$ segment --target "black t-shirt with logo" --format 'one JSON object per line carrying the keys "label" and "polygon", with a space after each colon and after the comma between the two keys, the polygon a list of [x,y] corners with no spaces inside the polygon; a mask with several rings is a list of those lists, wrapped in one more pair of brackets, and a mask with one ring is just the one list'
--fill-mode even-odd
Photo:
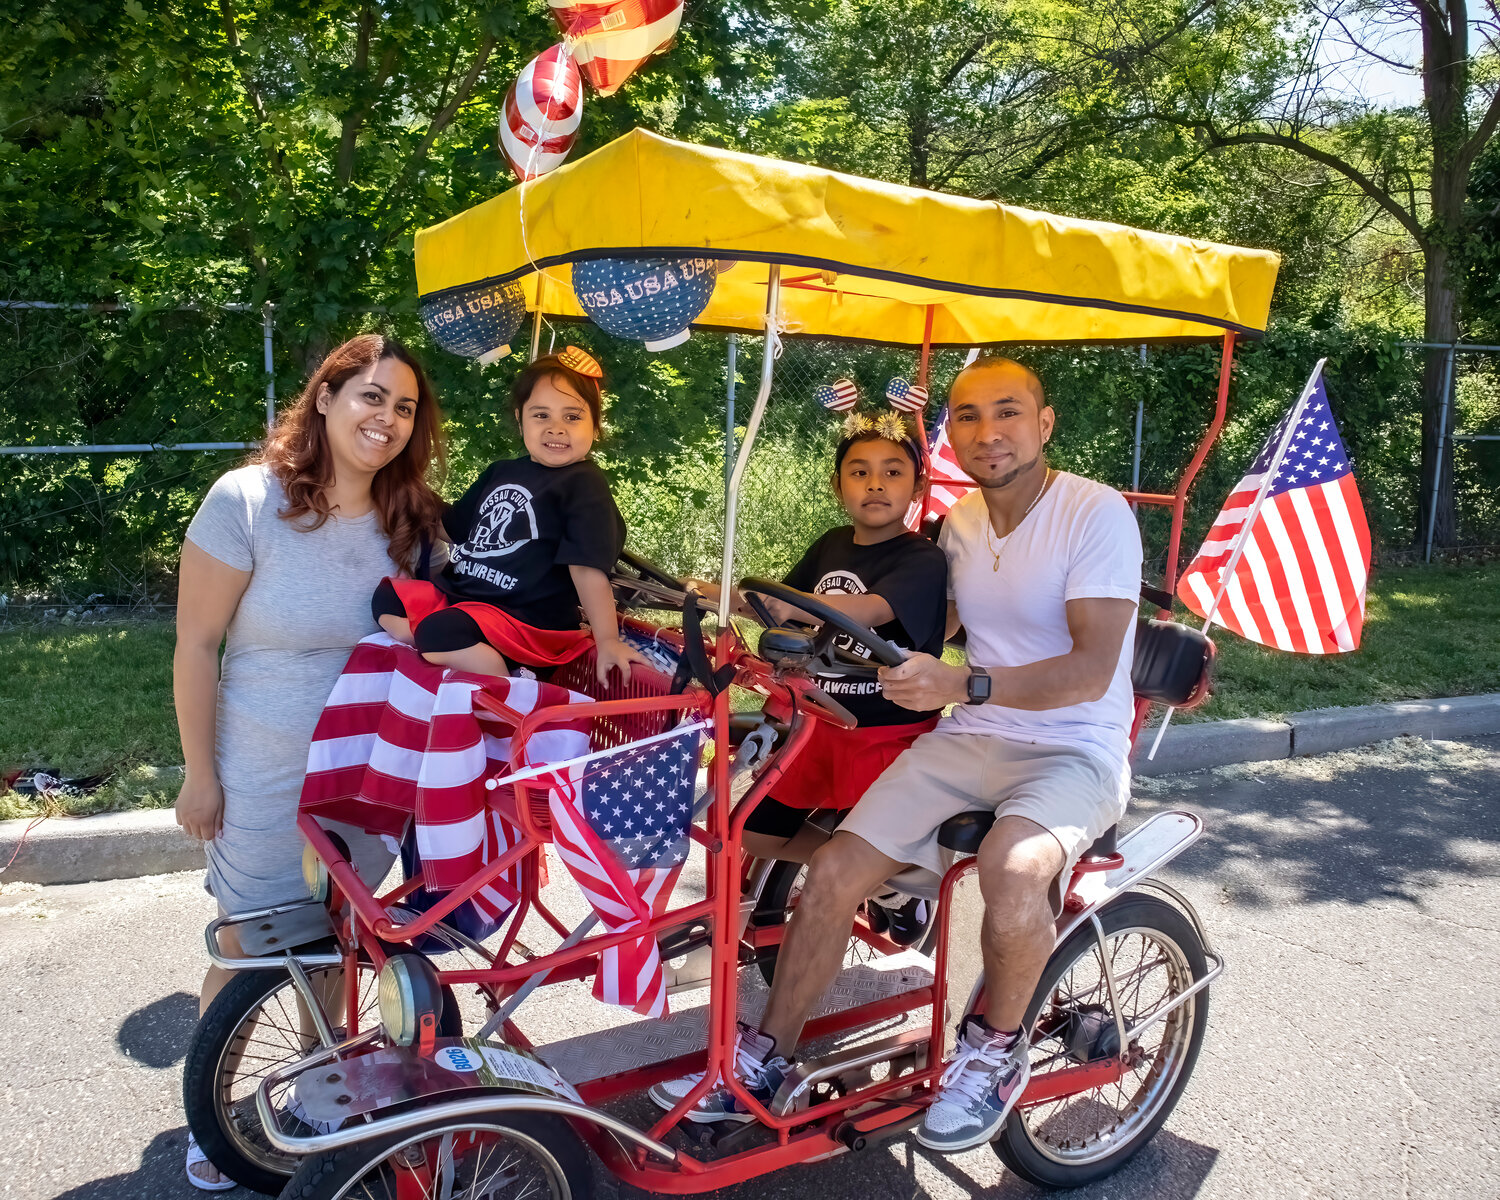
{"label": "black t-shirt with logo", "polygon": [[[783,580],[793,588],[819,595],[877,594],[889,604],[896,619],[875,629],[882,637],[901,647],[940,656],[943,649],[947,609],[947,558],[934,542],[908,531],[874,545],[855,545],[853,527],[841,527],[830,531],[816,541]],[[885,699],[878,681],[855,681],[819,675],[819,685],[849,709],[862,726],[913,724],[937,714],[910,710]],[[875,664],[867,649],[843,633],[835,639],[834,647]]]}
{"label": "black t-shirt with logo", "polygon": [[452,599],[493,604],[526,624],[543,629],[579,629],[579,599],[568,568],[577,565],[612,571],[624,545],[627,531],[603,473],[589,458],[563,467],[547,467],[526,456],[493,463],[444,516],[443,525],[451,541],[450,562],[435,582]]}

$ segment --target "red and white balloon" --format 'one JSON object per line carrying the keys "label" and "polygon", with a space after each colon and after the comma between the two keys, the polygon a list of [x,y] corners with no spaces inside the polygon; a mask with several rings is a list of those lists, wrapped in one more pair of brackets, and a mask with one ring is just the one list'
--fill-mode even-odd
{"label": "red and white balloon", "polygon": [[577,61],[566,45],[560,43],[532,59],[519,74],[506,95],[499,123],[500,146],[514,174],[523,182],[537,178],[560,166],[576,142],[583,111],[583,89]]}
{"label": "red and white balloon", "polygon": [[668,48],[682,20],[683,0],[548,0],[555,19],[566,37],[586,78],[602,97],[611,95],[650,57]]}

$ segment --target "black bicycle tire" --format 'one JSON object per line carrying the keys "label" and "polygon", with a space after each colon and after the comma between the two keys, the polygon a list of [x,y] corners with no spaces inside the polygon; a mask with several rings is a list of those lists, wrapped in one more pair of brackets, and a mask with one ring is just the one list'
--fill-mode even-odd
{"label": "black bicycle tire", "polygon": [[[268,1170],[247,1157],[220,1124],[215,1096],[219,1085],[219,1072],[228,1039],[241,1027],[251,1008],[256,1007],[291,981],[285,968],[237,972],[217,995],[195,1029],[183,1065],[183,1105],[191,1133],[210,1162],[224,1174],[249,1190],[276,1196],[296,1169],[279,1174]],[[445,986],[445,1001],[439,1036],[462,1037],[462,1017],[455,994]]]}
{"label": "black bicycle tire", "polygon": [[[1183,1066],[1157,1111],[1119,1150],[1094,1163],[1070,1166],[1047,1159],[1034,1146],[1025,1131],[1022,1113],[1013,1113],[991,1146],[1008,1169],[1026,1181],[1048,1190],[1065,1190],[1086,1186],[1118,1171],[1150,1142],[1173,1111],[1193,1073],[1202,1044],[1208,1018],[1208,987],[1195,994],[1194,1015]],[[1176,907],[1157,897],[1129,892],[1104,907],[1099,914],[1106,938],[1124,928],[1147,928],[1171,938],[1183,952],[1194,980],[1202,978],[1208,970],[1202,942],[1191,920]],[[1031,1027],[1067,967],[1094,947],[1095,937],[1091,922],[1084,922],[1050,957],[1026,1013],[1026,1026]]]}
{"label": "black bicycle tire", "polygon": [[[412,1140],[415,1134],[408,1132],[378,1138],[341,1149],[307,1157],[280,1193],[280,1200],[330,1200],[356,1173],[367,1169],[397,1146]],[[558,1164],[571,1192],[570,1200],[588,1200],[593,1191],[589,1152],[564,1119],[548,1114],[520,1111],[510,1111],[492,1118],[478,1118],[467,1123],[471,1126],[498,1126],[512,1129],[541,1144]],[[464,1121],[439,1121],[432,1123],[431,1133],[447,1128],[466,1126]]]}

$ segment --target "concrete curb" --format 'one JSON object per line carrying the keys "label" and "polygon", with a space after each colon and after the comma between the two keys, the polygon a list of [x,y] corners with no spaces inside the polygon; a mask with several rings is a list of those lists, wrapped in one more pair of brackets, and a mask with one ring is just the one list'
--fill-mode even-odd
{"label": "concrete curb", "polygon": [[[0,865],[16,857],[10,868],[0,875],[0,883],[25,882],[44,884],[87,882],[202,869],[204,865],[204,845],[184,835],[171,809],[134,811],[74,818],[64,817],[46,819],[26,833],[30,820],[0,821]],[[16,854],[24,835],[25,843]]]}
{"label": "concrete curb", "polygon": [[1254,717],[1211,722],[1169,725],[1154,759],[1146,759],[1156,732],[1149,728],[1142,732],[1132,763],[1133,772],[1142,777],[1190,772],[1236,763],[1288,758],[1292,752],[1292,729],[1288,723]]}
{"label": "concrete curb", "polygon": [[[1335,751],[1401,736],[1442,739],[1500,734],[1500,692],[1476,696],[1313,710],[1288,715],[1285,722],[1251,718],[1170,726],[1154,761],[1146,761],[1153,732],[1144,732],[1132,769],[1140,777],[1176,774],[1245,762],[1265,761]],[[89,817],[48,819],[33,828],[11,867],[0,876],[0,883],[25,882],[40,884],[75,883],[200,869],[204,866],[203,846],[182,833],[170,810],[147,810]],[[11,859],[30,821],[0,821],[0,864]]]}

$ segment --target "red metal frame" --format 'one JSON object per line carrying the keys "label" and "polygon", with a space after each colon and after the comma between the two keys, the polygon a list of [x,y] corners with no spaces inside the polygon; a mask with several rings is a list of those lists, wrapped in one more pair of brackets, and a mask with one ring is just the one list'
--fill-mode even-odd
{"label": "red metal frame", "polygon": [[[561,936],[569,931],[540,899],[544,846],[551,836],[545,809],[525,783],[516,786],[512,814],[521,835],[515,848],[478,871],[409,924],[395,925],[385,908],[410,894],[418,881],[407,882],[381,898],[374,895],[311,816],[299,816],[298,827],[330,870],[332,905],[347,897],[351,912],[339,923],[347,980],[355,981],[359,945],[378,969],[385,959],[384,942],[405,943],[420,937],[486,884],[519,863],[520,897],[491,967],[439,972],[444,985],[476,985],[497,1002],[539,972],[549,972],[549,982],[586,978],[596,970],[600,951],[621,941],[704,919],[709,924],[711,959],[708,1041],[704,1051],[591,1081],[579,1089],[586,1103],[597,1104],[696,1069],[705,1073],[698,1085],[648,1132],[661,1140],[722,1074],[745,1108],[777,1136],[775,1142],[707,1163],[682,1152],[670,1166],[647,1158],[644,1151],[624,1149],[614,1137],[579,1122],[579,1133],[622,1181],[662,1194],[702,1193],[845,1150],[847,1143],[836,1135],[842,1125],[870,1135],[908,1124],[927,1102],[942,1068],[952,889],[976,867],[972,858],[956,864],[943,878],[937,907],[940,921],[933,983],[860,1007],[810,1021],[803,1036],[813,1039],[930,1007],[929,1066],[778,1117],[748,1094],[730,1068],[738,1015],[737,976],[746,952],[780,944],[785,925],[738,929],[743,831],[746,821],[811,737],[814,720],[838,721],[815,703],[811,682],[782,674],[747,651],[732,627],[720,630],[713,643],[714,666],[735,665],[735,683],[767,696],[766,710],[790,716],[790,736],[761,771],[743,799],[731,808],[728,794],[730,693],[638,696],[555,706],[523,716],[481,694],[477,703],[514,725],[511,770],[524,768],[526,743],[538,729],[583,716],[625,730],[622,718],[693,711],[711,713],[714,731],[710,802],[702,829],[693,834],[707,849],[707,897],[623,933],[594,935],[567,949],[510,963],[520,925],[533,910]],[[1165,571],[1167,591],[1176,584],[1181,531],[1188,492],[1224,422],[1235,339],[1231,332],[1224,336],[1214,416],[1174,494],[1125,493],[1134,502],[1172,507],[1172,524]],[[1050,1070],[1033,1077],[1020,1103],[1030,1107],[1119,1080],[1125,1069],[1119,1059]],[[359,1003],[357,981],[346,988],[346,1028],[355,1033]],[[927,379],[932,315],[929,310],[918,380]],[[855,928],[858,937],[887,952],[897,947],[867,929]],[[1133,743],[1150,704],[1140,700],[1131,734]],[[530,1046],[522,1031],[507,1023],[505,1033],[514,1044]],[[680,648],[679,631],[661,631]],[[1202,701],[1202,686],[1189,703]]]}

